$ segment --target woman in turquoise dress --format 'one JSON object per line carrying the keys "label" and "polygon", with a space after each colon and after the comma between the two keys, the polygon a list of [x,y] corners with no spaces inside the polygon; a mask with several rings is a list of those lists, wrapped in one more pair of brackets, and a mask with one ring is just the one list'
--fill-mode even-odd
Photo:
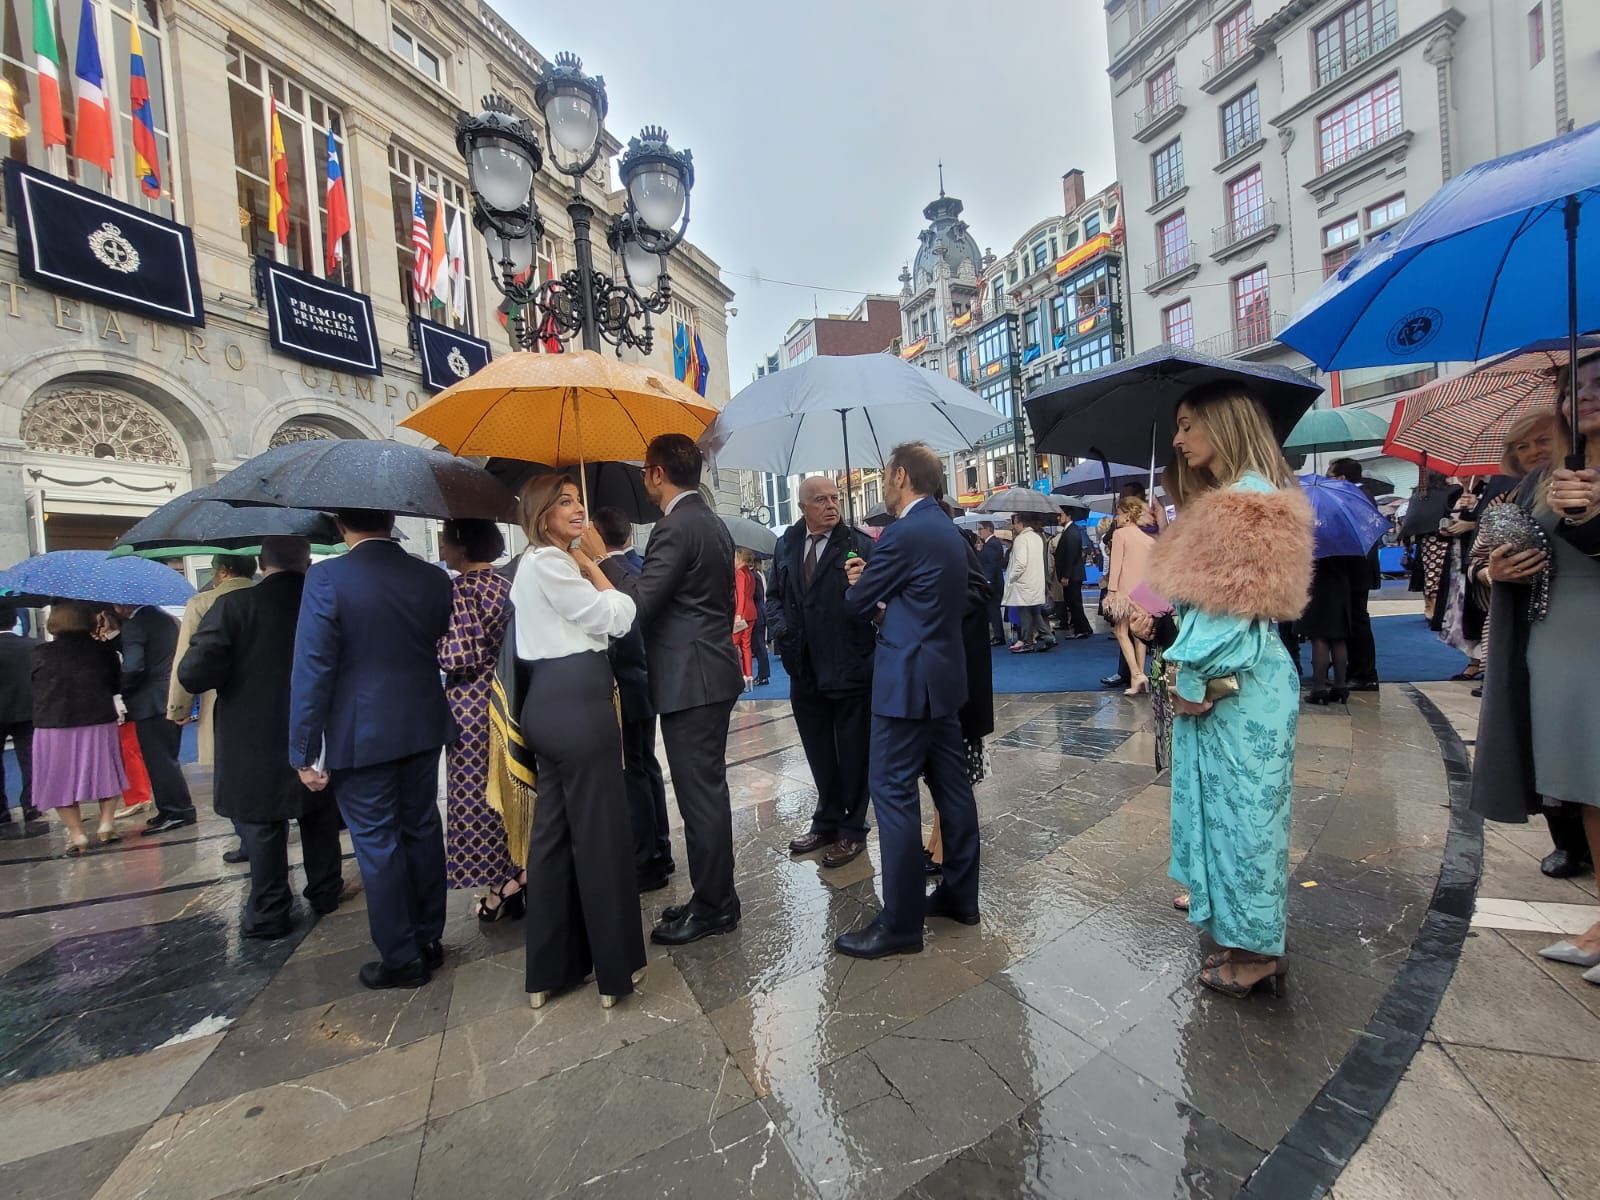
{"label": "woman in turquoise dress", "polygon": [[1299,677],[1273,622],[1298,617],[1306,604],[1312,569],[1312,514],[1258,402],[1236,383],[1203,385],[1188,394],[1177,409],[1177,502],[1183,514],[1161,537],[1150,563],[1150,584],[1175,606],[1179,633],[1163,655],[1169,667],[1174,715],[1171,760],[1171,875],[1189,894],[1189,919],[1222,948],[1207,959],[1197,982],[1239,999],[1264,986],[1276,992],[1288,969],[1284,954],[1291,788],[1299,696]]}

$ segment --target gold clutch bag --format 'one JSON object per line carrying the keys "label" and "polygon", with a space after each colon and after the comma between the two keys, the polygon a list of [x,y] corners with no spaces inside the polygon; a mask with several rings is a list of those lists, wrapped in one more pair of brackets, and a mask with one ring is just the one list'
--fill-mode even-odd
{"label": "gold clutch bag", "polygon": [[1237,695],[1240,691],[1240,685],[1237,675],[1230,674],[1225,676],[1217,677],[1207,680],[1205,691],[1205,699],[1213,703],[1221,699]]}

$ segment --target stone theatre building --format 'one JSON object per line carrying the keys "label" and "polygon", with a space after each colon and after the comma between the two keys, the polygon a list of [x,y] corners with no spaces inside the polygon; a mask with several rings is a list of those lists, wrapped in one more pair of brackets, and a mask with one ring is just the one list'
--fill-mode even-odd
{"label": "stone theatre building", "polygon": [[[464,312],[435,308],[421,315],[508,352],[483,243],[470,226],[465,168],[453,144],[457,115],[491,90],[505,96],[546,136],[532,96],[546,59],[486,5],[468,0],[90,0],[117,137],[112,175],[42,145],[31,5],[7,0],[0,56],[0,137],[9,158],[188,229],[203,308],[203,325],[178,323],[20,274],[13,198],[0,233],[0,564],[46,549],[104,547],[141,515],[277,443],[328,436],[415,439],[395,424],[431,396],[420,371],[410,279],[412,206],[419,191],[430,227],[441,203],[445,225],[460,213],[467,239]],[[375,374],[273,348],[260,281],[262,257],[369,301]],[[695,328],[711,363],[707,399],[718,408],[728,399],[725,311],[732,296],[711,259],[687,242],[672,254],[673,309],[657,319],[652,365],[671,373],[674,323]],[[160,195],[147,196],[134,175],[129,93],[130,23],[138,21],[159,153]],[[541,279],[575,266],[564,188],[544,171],[537,182],[537,201],[548,228],[535,265]],[[289,246],[277,249],[268,228],[270,114],[275,101],[289,169]],[[341,164],[353,226],[330,273],[326,253],[326,179],[330,146]],[[622,208],[610,166],[629,130],[607,130],[607,150],[581,187],[602,214]],[[59,3],[61,79],[70,140],[80,4]],[[181,272],[183,264],[146,258],[140,272]],[[600,216],[596,266],[612,270]],[[604,72],[603,48],[594,49],[588,67]],[[672,130],[677,142],[692,142],[693,130]]]}

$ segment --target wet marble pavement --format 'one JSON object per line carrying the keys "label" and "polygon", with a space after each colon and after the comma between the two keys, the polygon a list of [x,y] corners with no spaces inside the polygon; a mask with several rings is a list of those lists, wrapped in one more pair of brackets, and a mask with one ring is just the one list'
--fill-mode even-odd
{"label": "wet marble pavement", "polygon": [[[998,704],[993,776],[978,788],[983,835],[981,926],[932,921],[924,954],[863,963],[834,955],[830,940],[875,912],[875,838],[861,860],[835,872],[788,856],[784,846],[807,819],[815,796],[786,704],[742,702],[728,750],[743,921],[737,933],[652,957],[638,994],[607,1013],[584,988],[532,1012],[524,1002],[520,925],[479,927],[466,894],[452,895],[446,967],[418,992],[364,992],[355,971],[370,955],[362,897],[280,944],[242,943],[234,931],[244,871],[219,862],[232,837],[223,821],[62,860],[60,835],[0,844],[0,1195],[59,1198],[586,1197],[1132,1197],[1233,1195],[1281,1141],[1369,1029],[1428,916],[1449,829],[1446,778],[1436,734],[1409,693],[1391,687],[1343,707],[1304,713],[1294,778],[1289,991],[1241,1004],[1196,989],[1201,944],[1169,901],[1166,786],[1153,769],[1145,703],[1105,694],[1006,697]],[[641,904],[641,921],[688,894],[682,877]]]}

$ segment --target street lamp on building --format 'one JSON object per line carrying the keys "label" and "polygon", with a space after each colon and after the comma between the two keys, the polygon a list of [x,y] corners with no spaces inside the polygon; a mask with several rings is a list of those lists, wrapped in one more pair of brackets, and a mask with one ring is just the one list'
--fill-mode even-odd
{"label": "street lamp on building", "polygon": [[[456,144],[467,165],[475,226],[486,240],[495,286],[515,307],[514,330],[518,344],[528,349],[544,338],[580,335],[583,348],[598,351],[604,340],[618,349],[631,345],[648,355],[654,342],[650,315],[666,312],[671,296],[667,254],[682,242],[689,220],[689,198],[694,178],[691,152],[672,150],[665,130],[651,125],[630,141],[619,163],[626,204],[610,221],[605,240],[622,264],[621,280],[594,268],[591,235],[596,209],[582,194],[581,180],[597,161],[603,146],[607,101],[603,77],[585,75],[580,58],[563,52],[546,69],[534,93],[550,138],[549,154],[543,153],[532,124],[499,95],[485,96],[483,112],[459,118]],[[545,228],[534,197],[535,178],[546,164],[573,182],[566,208],[573,227],[576,267],[557,278],[536,282],[533,268]]]}

